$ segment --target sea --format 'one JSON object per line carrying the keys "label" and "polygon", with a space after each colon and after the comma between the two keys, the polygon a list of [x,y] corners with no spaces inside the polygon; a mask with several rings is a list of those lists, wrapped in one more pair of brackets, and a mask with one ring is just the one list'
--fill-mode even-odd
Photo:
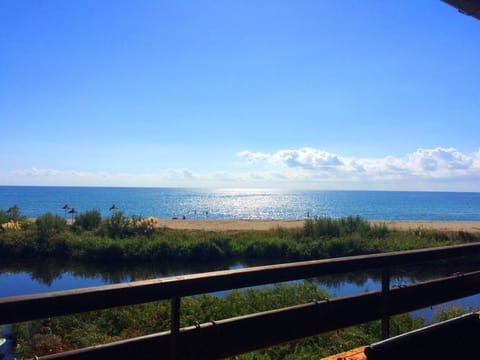
{"label": "sea", "polygon": [[[183,217],[205,219],[264,219],[297,220],[315,216],[336,218],[358,215],[367,220],[425,220],[448,221],[480,221],[480,193],[470,192],[359,191],[291,191],[272,189],[210,189],[162,188],[74,187],[5,186],[0,186],[0,210],[6,210],[17,205],[21,215],[33,218],[48,212],[66,217],[70,216],[64,207],[73,208],[79,213],[96,209],[105,217],[110,215],[112,206],[128,215],[151,216],[159,218]],[[0,264],[0,297],[20,295],[78,288],[143,279],[244,267],[257,265],[246,262],[203,264],[124,264],[120,267],[106,264],[70,264],[52,265],[51,261],[42,260],[31,265],[18,262]],[[340,278],[328,278],[318,284],[328,290],[332,296],[346,296],[363,292],[379,290],[381,286],[380,275],[367,272],[359,272]],[[392,286],[399,286],[435,277],[448,275],[450,270],[439,267],[436,274],[426,274],[422,268],[419,273],[403,272],[392,277]],[[480,294],[449,303],[467,308],[478,308],[480,304]],[[14,341],[10,338],[0,351],[0,357],[8,360],[16,359]],[[431,322],[435,311],[445,304],[414,312],[414,316],[421,316]],[[3,335],[0,328],[0,338],[11,331],[9,326],[4,326]]]}
{"label": "sea", "polygon": [[16,205],[22,215],[33,218],[48,212],[68,217],[65,205],[79,213],[95,209],[100,211],[103,217],[109,216],[112,208],[123,211],[125,215],[152,216],[159,218],[177,218],[182,217],[204,219],[264,219],[297,220],[309,217],[325,217],[338,218],[348,216],[359,216],[367,220],[480,221],[480,192],[431,192],[409,191],[326,191],[320,190],[298,191],[271,189],[204,189],[182,188],[82,187],[14,186],[0,186],[0,210],[6,210]]}

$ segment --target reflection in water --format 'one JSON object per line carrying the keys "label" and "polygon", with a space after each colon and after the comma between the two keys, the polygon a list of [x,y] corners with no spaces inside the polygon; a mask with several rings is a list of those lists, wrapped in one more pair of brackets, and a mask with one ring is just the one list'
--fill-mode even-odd
{"label": "reflection in water", "polygon": [[[244,260],[220,262],[182,263],[90,263],[64,262],[53,259],[46,259],[40,262],[36,261],[11,262],[3,261],[0,267],[0,297],[37,293],[102,285],[211,271],[217,271],[272,264],[273,260],[265,261],[250,261]],[[440,263],[429,263],[413,266],[394,267],[390,269],[392,287],[416,283],[440,277],[449,276],[455,273],[473,271],[479,268],[480,260],[468,260],[460,258],[454,261]],[[325,276],[308,279],[328,291],[331,297],[347,296],[368,291],[380,290],[381,286],[382,269],[377,269]],[[459,304],[464,307],[473,307],[478,308],[480,304],[480,294],[450,303]],[[441,307],[438,306],[414,312],[414,316],[423,316],[428,322],[432,321],[434,312]],[[223,291],[214,294],[218,296],[225,296],[227,292]],[[14,355],[7,351],[7,359],[12,360]],[[9,328],[5,327],[4,332]]]}
{"label": "reflection in water", "polygon": [[[134,263],[86,263],[61,261],[57,259],[46,259],[40,262],[36,261],[10,262],[4,260],[0,266],[0,297],[85,287],[126,282],[172,276],[233,269],[265,265],[274,263],[271,259],[267,261],[257,260],[253,261],[245,260],[216,262]],[[390,269],[392,287],[416,283],[461,272],[468,272],[477,269],[480,262],[478,258],[468,263],[465,259],[460,258],[454,261],[439,263],[427,263],[413,266],[394,267]],[[382,270],[376,269],[324,276],[311,279],[330,292],[331,296],[345,296],[360,292],[379,290],[381,282]]]}
{"label": "reflection in water", "polygon": [[0,266],[0,297],[11,296],[69,289],[119,283],[203,272],[226,270],[263,265],[267,262],[249,261],[239,261],[184,263],[179,262],[171,263],[93,263],[67,262],[54,259],[46,259],[40,262],[36,261],[9,262],[4,260]]}
{"label": "reflection in water", "polygon": [[[480,259],[471,259],[460,258],[447,262],[426,262],[421,264],[398,266],[390,268],[390,286],[393,287],[418,283],[438,278],[445,277],[460,273],[465,273],[478,270],[480,263]],[[361,291],[372,291],[381,289],[382,269],[372,270],[358,271],[335,275],[318,277],[317,280],[320,285],[332,291],[340,291],[346,286],[350,286]],[[353,292],[348,292],[342,291],[342,294],[337,296],[344,296],[353,294]],[[375,288],[369,288],[368,285],[374,285]]]}

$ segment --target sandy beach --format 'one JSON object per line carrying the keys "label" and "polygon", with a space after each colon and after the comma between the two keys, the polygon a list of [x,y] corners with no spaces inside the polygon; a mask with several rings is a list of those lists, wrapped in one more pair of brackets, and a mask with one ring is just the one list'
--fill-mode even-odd
{"label": "sandy beach", "polygon": [[480,233],[480,221],[370,221],[370,223],[375,224],[386,224],[389,228],[398,230],[421,229],[429,229],[441,231],[462,231],[474,233]]}
{"label": "sandy beach", "polygon": [[[264,220],[230,219],[221,220],[193,219],[157,219],[157,226],[171,229],[217,231],[233,231],[248,230],[263,231],[273,229],[280,227],[285,228],[297,228],[303,226],[303,220]],[[474,233],[480,233],[480,221],[369,221],[373,224],[386,224],[389,228],[397,230],[422,229],[433,229],[441,231],[462,231]]]}
{"label": "sandy beach", "polygon": [[259,220],[237,219],[232,219],[218,220],[214,219],[210,220],[194,219],[157,219],[157,227],[165,227],[171,229],[194,230],[217,231],[231,231],[248,230],[263,231],[273,229],[280,227],[285,228],[297,228],[303,226],[303,220]]}

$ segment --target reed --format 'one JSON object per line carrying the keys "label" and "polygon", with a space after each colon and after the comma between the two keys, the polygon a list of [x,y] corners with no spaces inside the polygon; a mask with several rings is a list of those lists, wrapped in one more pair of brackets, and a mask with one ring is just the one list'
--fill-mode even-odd
{"label": "reed", "polygon": [[302,229],[272,229],[268,231],[238,231],[232,232],[173,230],[158,228],[154,226],[155,219],[136,216],[127,217],[121,211],[117,211],[107,218],[99,220],[97,211],[93,210],[78,215],[73,224],[69,226],[62,217],[48,213],[40,216],[33,222],[19,220],[19,226],[0,232],[0,257],[6,258],[45,257],[59,257],[84,261],[207,261],[236,258],[251,259],[274,259],[280,261],[293,261],[355,255],[449,245],[480,240],[477,234],[462,232],[444,232],[428,230],[392,231],[385,225],[372,225],[367,221],[357,216],[337,219],[327,218],[306,219]]}
{"label": "reed", "polygon": [[[34,354],[42,355],[101,344],[148,334],[170,329],[170,304],[167,300],[139,305],[46,319],[24,323],[13,324],[12,329],[16,336],[18,356],[31,358]],[[304,303],[327,297],[328,293],[317,286],[314,282],[305,281],[301,283],[287,284],[280,284],[270,287],[230,291],[225,297],[218,297],[208,294],[182,299],[181,327],[217,320]],[[319,358],[375,342],[380,340],[380,321],[374,321],[357,326],[343,329],[311,337],[298,341],[238,356],[237,359],[306,359]],[[425,319],[407,314],[391,317],[390,333],[392,337],[427,325]],[[437,313],[436,319],[443,320],[456,316],[469,310],[456,307],[444,309]]]}

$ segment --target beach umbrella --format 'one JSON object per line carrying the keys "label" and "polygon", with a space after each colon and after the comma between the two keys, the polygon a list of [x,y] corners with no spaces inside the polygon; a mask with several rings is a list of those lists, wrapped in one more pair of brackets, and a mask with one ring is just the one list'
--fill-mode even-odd
{"label": "beach umbrella", "polygon": [[65,204],[62,208],[64,210],[65,214],[64,218],[65,217],[66,219],[67,210],[68,210],[71,208],[67,205],[69,204]]}
{"label": "beach umbrella", "polygon": [[7,211],[7,213],[9,213],[18,212],[19,208],[16,204],[14,206],[9,208]]}
{"label": "beach umbrella", "polygon": [[72,215],[72,223],[74,219],[74,215],[78,212],[73,208],[72,207],[70,211],[67,212]]}

